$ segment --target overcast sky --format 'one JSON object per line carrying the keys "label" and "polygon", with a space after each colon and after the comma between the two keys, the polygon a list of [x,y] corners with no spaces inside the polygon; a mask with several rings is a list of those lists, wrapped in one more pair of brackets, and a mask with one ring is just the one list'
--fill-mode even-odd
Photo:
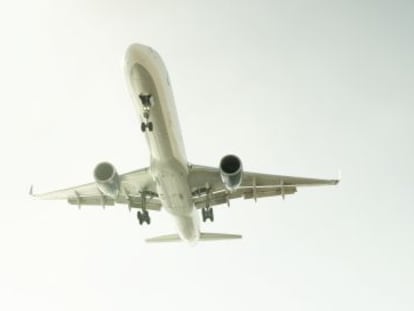
{"label": "overcast sky", "polygon": [[[414,202],[412,189],[414,172],[414,1],[171,1],[91,0],[27,1],[0,4],[0,83],[1,170],[0,233],[0,310],[316,310],[414,310]],[[35,201],[27,195],[30,184],[35,183],[35,191],[46,191],[91,181],[94,166],[103,159],[112,162],[120,173],[149,166],[149,153],[125,85],[122,63],[126,47],[133,42],[143,43],[157,50],[166,64],[171,79],[188,158],[193,163],[216,166],[224,154],[235,153],[240,157],[246,170],[280,174],[326,178],[335,177],[340,168],[344,179],[337,187],[302,189],[282,202],[281,198],[262,199],[256,203],[240,200],[232,202],[231,208],[216,208],[214,223],[202,224],[202,231],[244,234],[242,240],[198,244],[195,248],[184,245],[145,245],[144,238],[175,232],[173,223],[166,213],[152,213],[151,227],[139,227],[135,214],[122,206],[108,208],[86,207],[80,210],[63,202]]]}

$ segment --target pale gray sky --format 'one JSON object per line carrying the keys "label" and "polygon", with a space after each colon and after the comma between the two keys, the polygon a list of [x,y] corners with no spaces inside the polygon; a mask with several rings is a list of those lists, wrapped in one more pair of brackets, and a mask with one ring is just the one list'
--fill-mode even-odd
{"label": "pale gray sky", "polygon": [[[186,1],[43,1],[0,4],[1,65],[0,82],[2,160],[0,216],[0,309],[5,310],[167,310],[404,310],[414,310],[414,235],[413,186],[414,116],[414,1]],[[190,249],[185,245],[145,245],[144,238],[173,232],[174,228],[167,215],[152,213],[152,227],[139,227],[135,215],[122,206],[105,210],[95,207],[80,210],[63,202],[34,201],[26,194],[32,182],[40,192],[91,181],[93,166],[104,159],[112,162],[121,173],[148,165],[148,151],[126,89],[121,65],[125,49],[133,41],[153,46],[160,54],[169,69],[189,161],[200,164],[217,165],[220,158],[229,152],[241,156],[246,170],[314,177],[335,177],[338,168],[342,169],[343,179],[338,187],[305,189],[283,201],[277,198],[259,200],[257,204],[236,200],[230,208],[216,209],[216,223],[203,225],[203,231],[237,233],[245,235],[242,241],[202,244]]]}

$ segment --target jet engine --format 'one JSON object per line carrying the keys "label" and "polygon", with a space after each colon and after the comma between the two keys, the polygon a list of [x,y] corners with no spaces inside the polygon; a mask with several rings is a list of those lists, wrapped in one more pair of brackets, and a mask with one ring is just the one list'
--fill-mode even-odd
{"label": "jet engine", "polygon": [[221,160],[219,165],[221,178],[223,183],[228,190],[232,191],[238,188],[242,181],[242,173],[243,169],[241,160],[237,156],[233,155],[225,155]]}
{"label": "jet engine", "polygon": [[114,199],[117,199],[120,189],[120,183],[118,174],[116,170],[112,164],[108,162],[101,162],[95,167],[94,172],[94,178],[100,191],[104,194]]}

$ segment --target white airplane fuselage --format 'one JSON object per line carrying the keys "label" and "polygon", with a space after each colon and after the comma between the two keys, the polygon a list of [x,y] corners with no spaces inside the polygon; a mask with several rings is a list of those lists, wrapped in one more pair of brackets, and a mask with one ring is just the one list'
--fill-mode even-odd
{"label": "white airplane fuselage", "polygon": [[[174,218],[179,235],[182,240],[190,242],[195,242],[200,239],[199,216],[193,203],[191,190],[188,179],[189,167],[185,152],[173,96],[166,68],[157,52],[148,47],[138,44],[133,44],[128,48],[125,58],[125,73],[128,87],[138,114],[142,122],[147,123],[151,121],[153,128],[144,130],[150,152],[150,163],[151,173],[156,184],[157,192],[163,207]],[[152,95],[152,104],[149,111],[149,117],[144,117],[146,110],[140,98],[141,94]]]}

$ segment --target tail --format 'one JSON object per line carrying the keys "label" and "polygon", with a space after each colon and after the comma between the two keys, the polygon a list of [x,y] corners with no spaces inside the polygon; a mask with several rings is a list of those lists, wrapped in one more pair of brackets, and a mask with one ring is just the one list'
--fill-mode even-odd
{"label": "tail", "polygon": [[[234,234],[212,233],[200,233],[200,241],[211,241],[224,240],[237,239],[241,239],[242,237],[243,236]],[[164,235],[151,238],[147,239],[146,240],[147,243],[153,243],[174,242],[178,242],[182,241],[178,234],[170,234],[168,235]]]}

